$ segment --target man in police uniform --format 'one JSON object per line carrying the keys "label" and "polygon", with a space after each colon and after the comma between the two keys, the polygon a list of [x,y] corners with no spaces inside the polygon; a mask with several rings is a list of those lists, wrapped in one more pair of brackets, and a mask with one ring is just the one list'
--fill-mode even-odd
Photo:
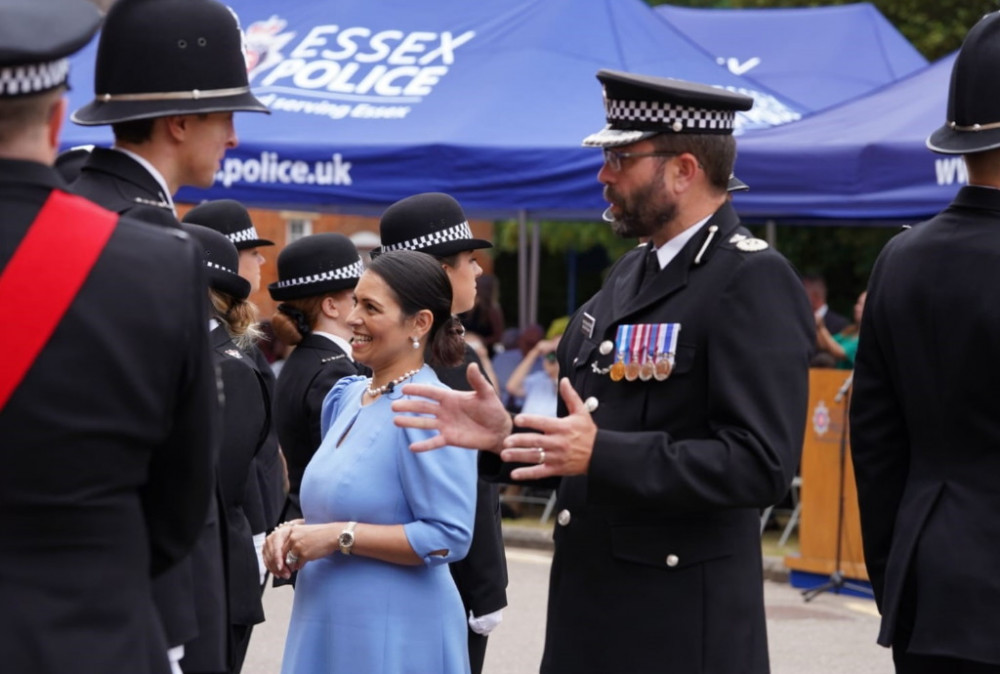
{"label": "man in police uniform", "polygon": [[[436,415],[396,419],[397,423],[441,429],[443,436],[414,447],[426,450],[444,442],[500,451],[503,461],[525,463],[510,474],[515,480],[561,477],[542,672],[576,674],[589,672],[762,673],[768,671],[759,529],[760,510],[785,495],[798,463],[806,416],[809,354],[814,338],[812,316],[797,273],[786,260],[742,228],[726,194],[736,152],[732,134],[736,111],[750,108],[751,99],[727,91],[679,81],[602,70],[608,127],[584,140],[585,145],[605,148],[605,163],[599,174],[615,232],[628,237],[650,237],[651,242],[628,253],[615,265],[601,291],[575,313],[559,346],[561,418],[519,415],[513,423],[543,432],[512,434],[499,445],[496,438],[509,427],[476,371],[469,372],[476,393],[437,392],[410,386],[403,391],[429,396],[430,401],[396,402],[393,408]],[[481,470],[496,468],[496,455],[484,453]]]}
{"label": "man in police uniform", "polygon": [[947,209],[928,221],[898,235],[882,251],[873,270],[861,327],[850,412],[852,453],[857,482],[866,565],[883,618],[877,642],[892,649],[897,672],[1000,672],[1000,587],[996,579],[1000,563],[1000,396],[996,395],[1000,371],[1000,314],[990,292],[1000,281],[1000,85],[995,75],[1000,64],[1000,13],[990,13],[971,29],[953,67],[946,124],[932,134],[926,144],[934,152],[964,155],[969,179]]}
{"label": "man in police uniform", "polygon": [[[100,35],[94,83],[95,99],[72,114],[72,121],[84,125],[112,125],[116,141],[112,149],[94,148],[71,190],[110,210],[130,215],[159,226],[178,227],[172,196],[182,186],[210,187],[226,151],[237,144],[232,111],[266,112],[266,108],[250,93],[242,47],[242,33],[233,11],[216,0],[118,0],[108,12]],[[206,637],[208,617],[225,610],[222,594],[197,591],[193,582],[195,573],[211,579],[221,572],[222,559],[216,569],[183,569],[183,562],[154,585],[154,594],[171,647],[171,657],[188,671],[207,672],[227,670],[226,644]]]}
{"label": "man in police uniform", "polygon": [[52,167],[66,105],[67,56],[86,44],[97,28],[100,16],[92,4],[75,0],[5,0],[0,9],[0,206],[0,305],[4,318],[4,363],[0,377],[0,442],[6,463],[0,474],[0,670],[39,673],[123,671],[162,674],[169,671],[167,647],[151,596],[151,574],[159,575],[187,554],[204,523],[213,486],[216,387],[204,320],[206,305],[201,258],[187,237],[124,219],[58,189],[63,182]]}
{"label": "man in police uniform", "polygon": [[96,65],[94,101],[73,113],[72,120],[81,125],[111,125],[116,139],[113,149],[94,148],[72,190],[111,210],[124,214],[140,206],[151,206],[175,215],[172,196],[181,186],[210,187],[225,152],[238,144],[233,122],[233,111],[267,112],[267,108],[250,93],[239,24],[231,10],[215,0],[118,0],[109,11],[101,34]]}

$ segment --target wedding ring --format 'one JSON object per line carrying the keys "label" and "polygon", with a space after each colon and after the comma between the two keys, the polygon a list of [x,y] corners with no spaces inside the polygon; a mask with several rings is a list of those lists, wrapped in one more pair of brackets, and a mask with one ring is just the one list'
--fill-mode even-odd
{"label": "wedding ring", "polygon": [[294,552],[289,551],[286,555],[285,560],[285,564],[290,567],[296,564],[299,560],[298,556],[293,553]]}
{"label": "wedding ring", "polygon": [[541,448],[537,448],[539,452],[539,455],[537,463],[540,464],[544,464],[545,462],[545,450]]}

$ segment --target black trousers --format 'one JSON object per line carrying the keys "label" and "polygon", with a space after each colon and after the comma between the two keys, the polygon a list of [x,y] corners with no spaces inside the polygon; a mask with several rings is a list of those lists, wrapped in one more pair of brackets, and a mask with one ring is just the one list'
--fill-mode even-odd
{"label": "black trousers", "polygon": [[468,632],[468,642],[471,670],[472,674],[481,674],[484,663],[488,637],[476,633],[469,629]]}
{"label": "black trousers", "polygon": [[253,628],[253,626],[241,625],[230,625],[231,646],[230,661],[231,665],[230,674],[239,674],[242,668],[247,652]]}

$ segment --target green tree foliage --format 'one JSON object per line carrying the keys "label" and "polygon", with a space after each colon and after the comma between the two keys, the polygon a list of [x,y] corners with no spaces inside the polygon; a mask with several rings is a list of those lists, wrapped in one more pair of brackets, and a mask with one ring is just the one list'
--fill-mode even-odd
{"label": "green tree foliage", "polygon": [[[899,232],[899,227],[810,227],[778,225],[775,245],[802,273],[818,273],[825,276],[829,289],[829,303],[839,312],[849,316],[857,295],[864,287],[878,253],[887,240]],[[567,305],[566,289],[573,274],[571,260],[576,260],[577,307],[599,288],[601,278],[608,269],[599,270],[600,261],[613,262],[638,242],[618,239],[604,222],[541,222],[540,229],[541,253],[539,319],[544,324],[565,312]],[[926,58],[932,61],[959,48],[966,33],[984,14],[1000,9],[1000,0],[872,0],[874,4]],[[509,324],[514,324],[517,310],[517,257],[518,227],[516,222],[500,222],[496,230],[496,270],[501,283],[501,298]],[[671,0],[671,5],[706,8],[747,8],[824,6],[849,3],[855,0]],[[666,4],[663,0],[645,0],[650,5]],[[756,234],[764,238],[763,228],[752,227]],[[595,179],[594,190],[601,189]]]}
{"label": "green tree foliage", "polygon": [[[929,60],[935,60],[959,48],[966,33],[984,14],[1000,9],[1000,3],[996,0],[874,0],[873,3],[901,33]],[[847,4],[856,0],[674,0],[668,3],[661,0],[647,0],[649,5],[670,4],[681,6],[708,8],[762,8],[823,6]]]}

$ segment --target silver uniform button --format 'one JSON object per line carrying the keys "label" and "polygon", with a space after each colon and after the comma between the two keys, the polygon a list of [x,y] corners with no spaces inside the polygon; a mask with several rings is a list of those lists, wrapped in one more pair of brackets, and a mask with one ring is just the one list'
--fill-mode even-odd
{"label": "silver uniform button", "polygon": [[557,517],[557,521],[560,526],[566,526],[570,523],[571,519],[571,514],[569,510],[563,509],[558,513]]}
{"label": "silver uniform button", "polygon": [[671,554],[666,557],[666,565],[669,567],[676,567],[679,563],[679,559],[677,555]]}
{"label": "silver uniform button", "polygon": [[602,355],[609,355],[612,351],[614,347],[613,342],[609,340],[605,340],[599,345],[599,350]]}
{"label": "silver uniform button", "polygon": [[597,410],[599,406],[599,402],[596,397],[590,395],[585,401],[585,406],[588,412],[592,413]]}

